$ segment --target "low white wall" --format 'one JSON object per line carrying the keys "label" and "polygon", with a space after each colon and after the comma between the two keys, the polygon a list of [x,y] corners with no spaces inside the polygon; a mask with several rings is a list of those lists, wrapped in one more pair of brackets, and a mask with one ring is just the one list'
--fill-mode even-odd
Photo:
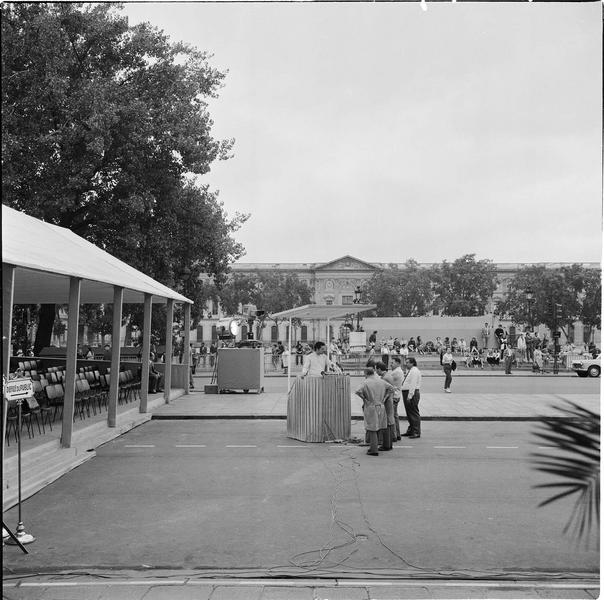
{"label": "low white wall", "polygon": [[[468,345],[473,336],[479,341],[479,345],[482,346],[481,331],[486,321],[492,330],[497,327],[500,322],[508,329],[512,323],[508,321],[494,321],[491,315],[476,317],[460,317],[438,316],[416,317],[372,317],[363,319],[362,325],[368,337],[376,329],[378,341],[389,336],[408,339],[420,335],[423,342],[435,341],[437,336],[443,340],[446,336],[452,340],[454,336],[458,339],[464,338]],[[491,333],[489,344],[493,345],[495,336]]]}

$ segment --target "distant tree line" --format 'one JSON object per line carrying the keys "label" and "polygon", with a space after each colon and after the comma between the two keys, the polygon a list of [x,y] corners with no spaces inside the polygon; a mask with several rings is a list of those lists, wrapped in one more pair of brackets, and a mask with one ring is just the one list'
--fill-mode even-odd
{"label": "distant tree line", "polygon": [[363,298],[366,302],[377,304],[376,316],[385,317],[401,317],[422,316],[436,311],[441,314],[453,316],[469,316],[482,315],[497,286],[496,267],[490,260],[476,260],[475,255],[467,254],[450,263],[446,260],[439,264],[424,268],[412,258],[401,267],[393,263],[375,274],[363,288]]}
{"label": "distant tree line", "polygon": [[[449,316],[476,316],[485,314],[498,284],[496,267],[491,260],[476,260],[475,254],[467,254],[450,263],[446,261],[428,268],[422,267],[411,258],[403,267],[393,264],[374,275],[364,288],[362,297],[365,301],[377,304],[375,316],[394,317],[422,316],[434,312]],[[589,332],[601,326],[601,269],[585,268],[581,263],[557,268],[550,268],[543,265],[528,265],[520,268],[509,281],[503,299],[498,300],[494,308],[495,314],[526,326],[544,324],[553,330],[557,325],[568,337],[570,324],[580,320]]]}

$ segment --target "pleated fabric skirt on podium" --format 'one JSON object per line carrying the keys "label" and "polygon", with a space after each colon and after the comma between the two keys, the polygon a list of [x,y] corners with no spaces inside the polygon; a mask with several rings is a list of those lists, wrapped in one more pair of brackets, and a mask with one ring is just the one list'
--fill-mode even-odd
{"label": "pleated fabric skirt on podium", "polygon": [[307,442],[322,442],[339,439],[349,439],[351,430],[351,412],[350,379],[348,375],[327,375],[323,377],[313,377],[297,378],[288,394],[287,417],[287,437]]}

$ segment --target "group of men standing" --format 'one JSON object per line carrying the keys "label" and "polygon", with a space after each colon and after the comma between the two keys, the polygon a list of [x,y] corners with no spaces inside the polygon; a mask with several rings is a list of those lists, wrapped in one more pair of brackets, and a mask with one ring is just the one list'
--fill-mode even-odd
{"label": "group of men standing", "polygon": [[[419,412],[421,377],[415,358],[409,356],[405,360],[405,371],[403,370],[400,356],[391,356],[391,370],[382,362],[368,361],[365,371],[365,381],[355,393],[363,400],[363,410],[366,433],[366,442],[370,445],[367,454],[378,457],[380,450],[387,451],[392,450],[392,443],[406,437],[413,439],[421,437],[421,420]],[[408,430],[401,435],[398,411],[398,406],[402,398],[408,422]]]}

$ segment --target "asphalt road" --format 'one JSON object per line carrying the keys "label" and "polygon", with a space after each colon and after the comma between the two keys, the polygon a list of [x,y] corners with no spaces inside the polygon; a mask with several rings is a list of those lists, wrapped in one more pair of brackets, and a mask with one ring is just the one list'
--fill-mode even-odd
{"label": "asphalt road", "polygon": [[[527,423],[425,422],[421,439],[398,443],[393,451],[372,458],[359,445],[307,444],[286,438],[284,421],[247,420],[243,421],[152,421],[99,448],[97,456],[23,503],[23,515],[27,530],[38,537],[26,557],[13,547],[4,551],[4,570],[46,572],[74,569],[139,569],[160,568],[191,569],[204,574],[232,573],[281,577],[292,575],[319,576],[365,575],[427,577],[439,575],[495,578],[517,574],[593,573],[599,569],[599,552],[576,545],[561,533],[573,503],[565,500],[540,509],[536,506],[548,494],[531,486],[543,479],[530,467],[529,456],[535,448],[531,434],[536,425]],[[10,527],[17,521],[16,508],[3,515]],[[353,423],[353,435],[362,437],[362,424]]]}

